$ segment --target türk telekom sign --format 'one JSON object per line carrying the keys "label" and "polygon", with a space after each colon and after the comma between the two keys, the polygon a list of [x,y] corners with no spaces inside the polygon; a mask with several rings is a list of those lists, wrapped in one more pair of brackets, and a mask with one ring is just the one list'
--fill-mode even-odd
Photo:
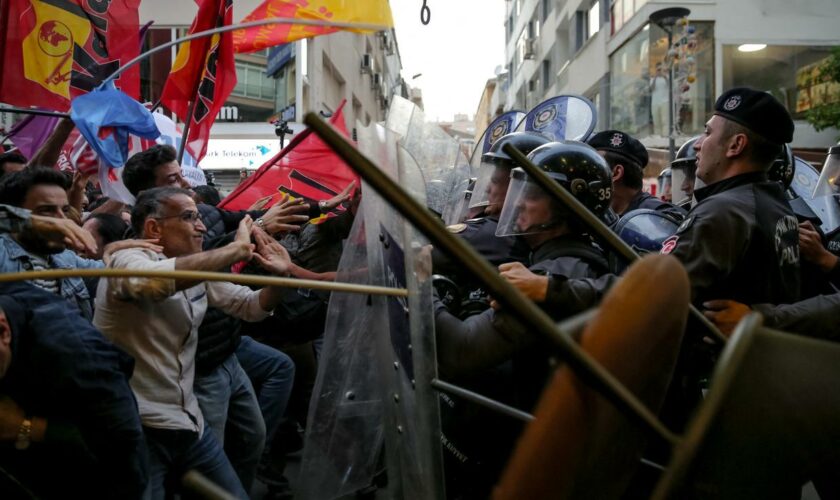
{"label": "t\u00fcrk telekom sign", "polygon": [[237,169],[257,169],[280,151],[279,140],[229,139],[210,139],[206,155],[200,162],[201,168],[206,170]]}

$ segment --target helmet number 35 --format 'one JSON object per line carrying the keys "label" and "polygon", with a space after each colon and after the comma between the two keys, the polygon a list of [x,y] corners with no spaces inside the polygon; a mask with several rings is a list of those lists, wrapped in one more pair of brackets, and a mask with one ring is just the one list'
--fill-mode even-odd
{"label": "helmet number 35", "polygon": [[611,188],[607,187],[608,188],[601,188],[597,190],[597,194],[596,195],[598,200],[600,201],[604,201],[610,198],[611,194]]}

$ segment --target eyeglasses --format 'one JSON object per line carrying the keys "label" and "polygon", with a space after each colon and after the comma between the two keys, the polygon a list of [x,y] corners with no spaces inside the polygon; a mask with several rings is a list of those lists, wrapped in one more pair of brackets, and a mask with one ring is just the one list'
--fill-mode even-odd
{"label": "eyeglasses", "polygon": [[173,218],[180,218],[180,220],[195,225],[200,219],[200,214],[195,211],[188,210],[176,215],[165,216],[157,217],[153,217],[158,220]]}

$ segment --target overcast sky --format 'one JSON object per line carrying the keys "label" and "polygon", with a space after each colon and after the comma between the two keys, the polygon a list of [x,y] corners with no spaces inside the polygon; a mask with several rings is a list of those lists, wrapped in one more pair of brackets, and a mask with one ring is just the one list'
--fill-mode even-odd
{"label": "overcast sky", "polygon": [[[464,113],[473,118],[486,81],[494,76],[494,68],[504,64],[504,18],[505,2],[501,0],[425,0],[431,11],[431,22],[424,26],[420,20],[420,10],[424,0],[390,0],[403,70],[403,78],[413,87],[422,88],[425,113],[430,120],[450,121],[456,113]],[[419,72],[422,76],[412,79]]]}

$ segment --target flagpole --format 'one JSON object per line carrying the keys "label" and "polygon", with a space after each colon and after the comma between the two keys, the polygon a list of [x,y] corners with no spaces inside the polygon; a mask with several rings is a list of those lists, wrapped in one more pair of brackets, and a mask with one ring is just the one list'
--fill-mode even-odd
{"label": "flagpole", "polygon": [[188,135],[198,97],[197,88],[194,94],[194,99],[190,102],[187,119],[185,123],[184,128],[182,134],[182,139],[179,145],[177,155],[177,161],[179,165],[181,164],[185,148],[185,145],[188,139]]}
{"label": "flagpole", "polygon": [[35,109],[29,108],[7,107],[0,108],[0,113],[5,113],[5,112],[17,114],[26,114],[57,117],[64,118],[70,118],[70,114],[52,111]]}
{"label": "flagpole", "polygon": [[391,26],[372,24],[328,21],[291,18],[272,18],[219,27],[185,36],[155,47],[139,55],[120,67],[102,82],[103,85],[114,80],[125,71],[152,55],[172,47],[186,42],[220,33],[273,24],[286,24],[341,28],[361,30],[375,32],[391,29]]}

